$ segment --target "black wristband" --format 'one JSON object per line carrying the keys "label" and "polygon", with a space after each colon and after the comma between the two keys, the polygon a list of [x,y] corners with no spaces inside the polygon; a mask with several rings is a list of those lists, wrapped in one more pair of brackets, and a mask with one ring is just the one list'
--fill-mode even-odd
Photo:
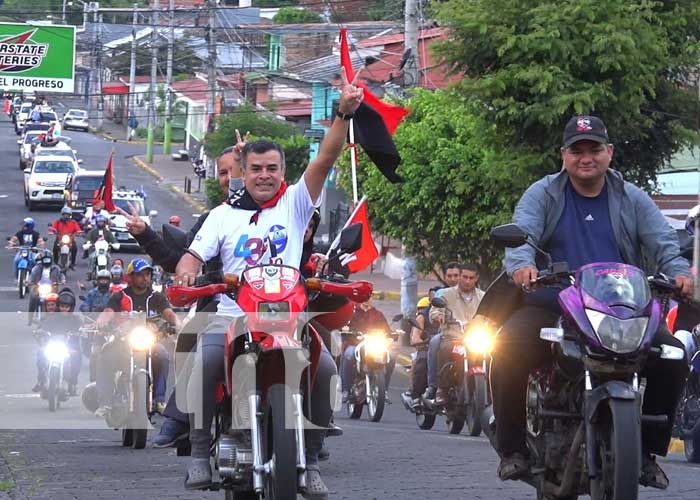
{"label": "black wristband", "polygon": [[354,114],[345,114],[343,113],[339,110],[336,111],[336,116],[341,119],[347,121],[351,120],[354,116]]}

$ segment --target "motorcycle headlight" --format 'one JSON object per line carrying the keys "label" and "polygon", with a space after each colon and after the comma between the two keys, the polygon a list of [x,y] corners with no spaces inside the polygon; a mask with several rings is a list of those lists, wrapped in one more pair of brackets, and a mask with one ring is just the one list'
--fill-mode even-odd
{"label": "motorcycle headlight", "polygon": [[52,291],[52,285],[47,283],[44,283],[39,285],[38,290],[40,297],[44,297],[51,293]]}
{"label": "motorcycle headlight", "polygon": [[44,353],[49,362],[62,362],[69,356],[69,352],[68,348],[65,343],[58,341],[50,341],[44,348]]}
{"label": "motorcycle headlight", "polygon": [[381,333],[377,334],[369,334],[364,337],[364,347],[368,355],[378,357],[383,355],[386,353],[388,345],[388,339]]}
{"label": "motorcycle headlight", "polygon": [[623,354],[633,352],[639,348],[647,326],[649,317],[642,317],[623,320],[615,318],[598,311],[586,309],[586,314],[601,343],[605,348],[617,353]]}
{"label": "motorcycle headlight", "polygon": [[143,327],[136,327],[131,332],[129,336],[129,340],[131,347],[135,350],[143,351],[147,350],[152,347],[155,342],[155,336],[152,331],[147,328]]}
{"label": "motorcycle headlight", "polygon": [[464,344],[469,352],[477,354],[487,354],[492,351],[494,342],[492,333],[488,329],[481,327],[474,327],[476,328],[469,329],[464,339]]}
{"label": "motorcycle headlight", "polygon": [[64,244],[70,244],[71,240],[70,236],[68,235],[63,235],[61,239],[61,243]]}

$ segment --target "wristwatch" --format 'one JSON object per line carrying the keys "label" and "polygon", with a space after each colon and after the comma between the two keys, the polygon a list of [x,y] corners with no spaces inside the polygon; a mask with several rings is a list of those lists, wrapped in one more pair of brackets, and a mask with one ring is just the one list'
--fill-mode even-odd
{"label": "wristwatch", "polygon": [[345,114],[343,113],[339,110],[336,111],[336,116],[341,119],[347,121],[351,120],[354,116],[354,114]]}

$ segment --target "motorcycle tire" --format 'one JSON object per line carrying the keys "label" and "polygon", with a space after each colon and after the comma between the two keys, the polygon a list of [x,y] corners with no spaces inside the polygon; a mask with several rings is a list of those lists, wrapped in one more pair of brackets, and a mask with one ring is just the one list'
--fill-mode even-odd
{"label": "motorcycle tire", "polygon": [[481,418],[487,403],[487,382],[485,374],[479,374],[474,376],[473,381],[473,391],[468,400],[466,419],[467,431],[470,436],[475,437],[480,435],[482,431],[481,422]]}
{"label": "motorcycle tire", "polygon": [[373,422],[379,422],[382,418],[385,405],[386,393],[385,375],[383,371],[380,371],[375,373],[366,375],[367,394],[366,399],[368,414],[369,419]]}
{"label": "motorcycle tire", "polygon": [[419,428],[423,430],[428,430],[432,429],[436,419],[436,415],[432,414],[420,414],[416,413],[416,421]]}
{"label": "motorcycle tire", "polygon": [[127,447],[132,447],[134,442],[134,436],[133,429],[122,429],[122,446]]}
{"label": "motorcycle tire", "polygon": [[700,437],[696,437],[696,438],[684,441],[684,451],[686,459],[689,463],[700,463]]}
{"label": "motorcycle tire", "polygon": [[48,381],[47,396],[49,407],[49,412],[55,412],[58,408],[60,404],[59,396],[60,384],[60,369],[54,366],[50,368],[48,376]]}
{"label": "motorcycle tire", "polygon": [[19,272],[18,282],[19,298],[22,299],[25,297],[27,288],[26,285],[27,269],[20,269]]}
{"label": "motorcycle tire", "polygon": [[148,414],[148,375],[144,372],[138,372],[134,378],[132,387],[135,412],[131,416],[130,420],[133,425],[133,449],[142,449],[146,446],[149,421]]}
{"label": "motorcycle tire", "polygon": [[259,496],[253,491],[235,491],[226,489],[225,492],[225,500],[259,500]]}
{"label": "motorcycle tire", "polygon": [[68,266],[68,254],[60,254],[59,261],[59,265],[61,269],[65,272]]}
{"label": "motorcycle tire", "polygon": [[293,404],[289,399],[285,385],[281,384],[274,384],[267,390],[266,405],[263,418],[263,440],[264,462],[273,459],[275,466],[273,473],[267,476],[264,485],[264,500],[296,500],[298,488],[297,481],[297,448],[295,430],[286,424],[285,415],[287,408],[293,408]]}
{"label": "motorcycle tire", "polygon": [[641,418],[639,404],[633,400],[625,400],[611,399],[601,404],[606,404],[608,409],[600,408],[598,418],[596,423],[597,447],[601,466],[600,477],[592,479],[590,487],[592,500],[636,500],[638,496],[641,465]]}

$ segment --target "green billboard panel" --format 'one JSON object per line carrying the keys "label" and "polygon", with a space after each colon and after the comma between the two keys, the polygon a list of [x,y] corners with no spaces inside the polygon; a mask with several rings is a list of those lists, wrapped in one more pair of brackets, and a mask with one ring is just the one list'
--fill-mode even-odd
{"label": "green billboard panel", "polygon": [[74,89],[75,39],[75,26],[41,25],[0,23],[0,90],[19,90],[35,92],[47,92],[72,93]]}

